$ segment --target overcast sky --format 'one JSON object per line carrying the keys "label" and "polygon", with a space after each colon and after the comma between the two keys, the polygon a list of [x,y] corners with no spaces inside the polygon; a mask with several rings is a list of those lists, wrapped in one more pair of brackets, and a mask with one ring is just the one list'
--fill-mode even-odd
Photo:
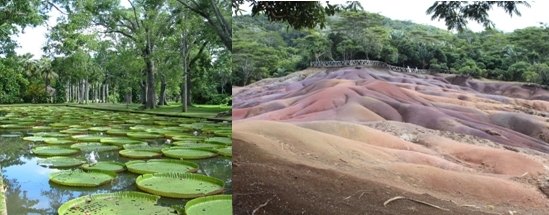
{"label": "overcast sky", "polygon": [[[430,25],[441,28],[446,29],[444,21],[430,20],[430,16],[424,13],[435,1],[402,1],[392,0],[378,1],[368,0],[370,1],[360,1],[365,11],[377,13],[395,20],[409,20],[416,23]],[[515,16],[511,17],[500,8],[495,7],[489,13],[490,19],[496,24],[496,28],[505,32],[511,32],[516,29],[519,29],[531,26],[540,26],[539,22],[549,23],[549,17],[547,10],[549,7],[549,1],[538,1],[534,2],[530,2],[531,8],[520,5],[519,10],[522,15],[521,17]],[[44,53],[40,50],[46,41],[45,35],[47,31],[45,26],[41,26],[36,28],[29,28],[25,30],[25,34],[22,34],[15,38],[22,47],[15,50],[18,54],[31,53],[35,58],[39,58]],[[473,31],[478,32],[483,30],[482,26],[473,21],[469,21],[468,27]],[[57,17],[60,13],[54,10],[50,15],[52,16],[49,21],[50,25],[54,25]],[[242,9],[250,11],[248,5],[243,5]],[[345,1],[329,1],[333,3],[341,3]]]}

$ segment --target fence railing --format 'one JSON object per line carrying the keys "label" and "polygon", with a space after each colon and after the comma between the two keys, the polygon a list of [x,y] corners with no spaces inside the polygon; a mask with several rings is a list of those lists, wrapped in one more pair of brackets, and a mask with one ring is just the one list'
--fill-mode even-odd
{"label": "fence railing", "polygon": [[[335,67],[364,66],[381,67],[388,68],[393,71],[402,72],[409,72],[407,68],[391,65],[381,61],[369,60],[348,60],[346,61],[316,61],[310,62],[310,67]],[[452,73],[450,70],[432,69],[417,69],[417,73]],[[416,73],[416,68],[410,68],[410,72]]]}

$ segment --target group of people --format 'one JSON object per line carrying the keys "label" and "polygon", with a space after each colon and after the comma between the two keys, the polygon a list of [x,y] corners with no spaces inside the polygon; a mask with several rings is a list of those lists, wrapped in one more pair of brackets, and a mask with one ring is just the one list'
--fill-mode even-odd
{"label": "group of people", "polygon": [[[408,65],[407,67],[407,72],[410,73],[412,72],[412,71]],[[415,72],[413,73],[418,73],[418,69],[417,66],[413,72]]]}

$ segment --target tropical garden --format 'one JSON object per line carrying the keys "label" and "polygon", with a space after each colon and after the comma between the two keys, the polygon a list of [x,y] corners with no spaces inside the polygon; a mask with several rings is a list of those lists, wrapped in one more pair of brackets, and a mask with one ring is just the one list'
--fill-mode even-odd
{"label": "tropical garden", "polygon": [[[180,103],[185,107],[200,104],[230,105],[231,65],[230,3],[223,1],[186,1],[182,0],[158,1],[70,1],[66,0],[44,1],[37,0],[24,2],[14,1],[4,9],[2,49],[0,83],[0,104],[25,103],[62,103],[66,102],[81,103],[141,103],[143,108],[152,109],[174,102]],[[60,14],[56,24],[48,26],[47,41],[43,48],[45,55],[17,54],[14,50],[17,45],[11,37],[28,28],[46,23],[50,11]],[[20,13],[26,16],[8,16]]]}
{"label": "tropical garden", "polygon": [[[545,85],[549,84],[549,52],[545,51],[549,48],[549,27],[546,23],[505,33],[494,28],[488,28],[481,32],[474,32],[467,29],[462,20],[451,20],[458,18],[445,17],[443,11],[447,8],[463,7],[458,3],[435,3],[433,7],[427,8],[433,17],[445,20],[449,29],[447,30],[403,20],[393,20],[375,13],[365,12],[359,2],[351,2],[347,5],[335,5],[323,7],[319,4],[304,4],[300,6],[318,12],[311,15],[305,13],[297,15],[295,19],[281,18],[285,12],[282,8],[294,5],[271,5],[267,3],[242,0],[240,4],[252,4],[252,15],[237,13],[233,18],[233,29],[235,33],[233,50],[234,85],[241,86],[269,77],[280,77],[307,68],[310,61],[337,61],[363,59],[382,61],[396,66],[436,70],[450,70],[455,73],[467,74],[477,78],[483,78],[507,81],[530,82]],[[494,24],[479,12],[461,18],[470,18],[489,27]],[[516,7],[511,8],[510,13],[517,15]],[[305,22],[303,17],[308,17],[315,21]]]}

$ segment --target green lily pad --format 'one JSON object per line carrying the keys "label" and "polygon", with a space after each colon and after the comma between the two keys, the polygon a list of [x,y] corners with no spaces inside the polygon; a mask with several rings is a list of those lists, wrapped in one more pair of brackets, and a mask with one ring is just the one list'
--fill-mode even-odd
{"label": "green lily pad", "polygon": [[143,142],[142,140],[138,140],[125,137],[105,137],[99,140],[101,141],[99,142],[103,143],[120,146],[127,144],[139,144]]}
{"label": "green lily pad", "polygon": [[48,131],[52,129],[52,127],[46,126],[36,126],[32,127],[32,130],[35,131]]}
{"label": "green lily pad", "polygon": [[39,132],[31,134],[34,136],[47,137],[70,137],[70,135],[69,134],[65,134],[56,132]]}
{"label": "green lily pad", "polygon": [[161,153],[161,151],[162,149],[168,147],[164,145],[152,146],[151,146],[146,143],[142,144],[126,144],[122,147],[124,147],[124,149],[130,150],[149,151]]}
{"label": "green lily pad", "polygon": [[107,161],[100,161],[92,165],[86,163],[82,165],[82,169],[87,170],[96,169],[101,170],[118,172],[122,172],[126,170],[126,168],[125,164],[117,162]]}
{"label": "green lily pad", "polygon": [[214,157],[218,156],[217,152],[213,150],[207,149],[195,149],[189,148],[179,147],[175,146],[177,147],[173,147],[162,149],[162,152],[165,156],[174,158],[193,159],[202,159]]}
{"label": "green lily pad", "polygon": [[78,149],[71,148],[67,146],[38,146],[40,147],[36,147],[31,150],[34,154],[38,155],[47,156],[56,156],[69,155],[76,154],[80,152]]}
{"label": "green lily pad", "polygon": [[196,172],[199,168],[198,164],[192,162],[170,159],[151,159],[147,161],[138,160],[134,161],[130,161],[125,164],[129,171],[139,174],[155,173],[174,172],[182,172],[189,173]]}
{"label": "green lily pad", "polygon": [[130,132],[126,134],[126,135],[130,137],[142,139],[153,139],[160,138],[164,137],[164,135],[152,133],[144,132]]}
{"label": "green lily pad", "polygon": [[105,138],[105,136],[95,135],[76,135],[72,136],[72,138],[78,141],[93,142],[100,142],[101,139]]}
{"label": "green lily pad", "polygon": [[88,128],[88,130],[96,132],[104,132],[112,128],[108,127],[105,127],[101,126],[103,127],[92,127]]}
{"label": "green lily pad", "polygon": [[30,137],[24,137],[23,140],[31,142],[43,142],[47,140],[55,140],[58,138],[48,137],[32,136],[28,136]]}
{"label": "green lily pad", "polygon": [[232,146],[229,146],[227,147],[215,149],[218,153],[219,154],[223,156],[232,157]]}
{"label": "green lily pad", "polygon": [[65,128],[70,126],[70,124],[62,123],[54,123],[50,124],[51,127],[58,128]]}
{"label": "green lily pad", "polygon": [[75,142],[74,140],[70,139],[47,139],[43,141],[47,144],[61,145],[66,144],[71,144]]}
{"label": "green lily pad", "polygon": [[82,143],[77,143],[70,146],[71,148],[75,148],[80,150],[81,151],[86,152],[95,151],[99,152],[103,151],[107,151],[118,150],[122,148],[119,146],[106,144],[102,143],[94,142],[80,142]]}
{"label": "green lily pad", "polygon": [[172,139],[176,141],[192,141],[201,142],[205,140],[205,138],[204,137],[192,136],[173,136]]}
{"label": "green lily pad", "polygon": [[50,157],[43,159],[38,159],[37,164],[41,166],[52,167],[56,168],[59,167],[59,168],[70,167],[78,166],[84,164],[86,161],[83,159],[76,158],[63,156],[53,156],[55,157]]}
{"label": "green lily pad", "polygon": [[196,198],[189,201],[185,204],[184,211],[180,210],[184,208],[176,208],[181,214],[192,215],[208,215],[212,214],[221,215],[233,215],[232,199],[232,195],[215,195],[213,196],[208,196]]}
{"label": "green lily pad", "polygon": [[79,169],[75,170],[68,170],[50,173],[49,178],[53,182],[59,184],[68,186],[85,187],[95,187],[109,182],[113,180],[117,177],[116,173],[112,171],[96,170],[89,170],[87,173]]}
{"label": "green lily pad", "polygon": [[112,135],[126,136],[127,133],[131,131],[123,129],[122,129],[110,129],[106,131],[107,134]]}
{"label": "green lily pad", "polygon": [[149,151],[135,150],[122,150],[118,152],[120,153],[119,154],[124,157],[140,159],[144,159],[157,158],[162,157],[162,153]]}
{"label": "green lily pad", "polygon": [[217,130],[219,131],[214,131],[214,133],[216,136],[225,137],[230,137],[232,134],[232,130]]}
{"label": "green lily pad", "polygon": [[172,143],[172,144],[183,148],[204,148],[209,149],[222,147],[226,147],[226,145],[225,144],[213,143],[206,143],[196,142],[181,141],[177,141]]}
{"label": "green lily pad", "polygon": [[122,192],[100,194],[95,194],[83,196],[69,201],[60,206],[58,210],[58,215],[83,215],[82,210],[93,211],[93,214],[120,214],[143,215],[149,215],[153,214],[162,215],[173,215],[172,208],[156,205],[159,198],[159,196],[149,194],[141,192],[131,191],[124,191]]}
{"label": "green lily pad", "polygon": [[142,190],[153,194],[173,198],[193,198],[218,194],[223,192],[225,186],[224,182],[216,178],[192,173],[177,173],[171,172],[169,173],[162,173],[146,174],[139,176],[136,180],[137,187]]}
{"label": "green lily pad", "polygon": [[0,128],[5,129],[25,129],[31,127],[28,125],[12,124],[7,124],[3,125],[0,125]]}
{"label": "green lily pad", "polygon": [[4,134],[0,135],[2,138],[17,138],[21,137],[21,134]]}
{"label": "green lily pad", "polygon": [[209,138],[204,141],[207,143],[219,143],[227,145],[232,145],[232,140],[231,138],[223,137],[211,137],[213,138]]}
{"label": "green lily pad", "polygon": [[72,128],[68,129],[59,131],[60,133],[67,134],[85,134],[87,133],[87,129],[83,128]]}

